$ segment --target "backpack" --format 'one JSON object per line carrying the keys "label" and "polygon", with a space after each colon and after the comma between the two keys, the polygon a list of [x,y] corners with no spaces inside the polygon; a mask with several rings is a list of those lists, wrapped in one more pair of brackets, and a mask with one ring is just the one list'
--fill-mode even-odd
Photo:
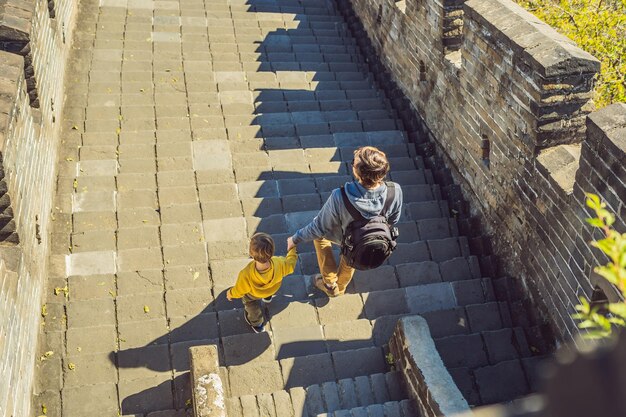
{"label": "backpack", "polygon": [[386,216],[382,213],[387,213],[395,197],[395,184],[386,182],[387,188],[387,196],[380,214],[369,219],[365,219],[349,200],[344,187],[341,187],[341,193],[344,205],[350,214],[353,220],[347,227],[342,241],[341,252],[349,266],[359,270],[366,270],[380,267],[396,247],[395,241],[399,234],[397,227],[390,226]]}

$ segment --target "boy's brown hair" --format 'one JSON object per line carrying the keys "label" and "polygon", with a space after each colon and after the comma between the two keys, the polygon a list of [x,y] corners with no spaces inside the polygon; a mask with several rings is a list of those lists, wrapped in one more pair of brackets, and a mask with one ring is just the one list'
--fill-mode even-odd
{"label": "boy's brown hair", "polygon": [[370,146],[364,146],[354,151],[354,156],[353,167],[362,185],[366,188],[372,188],[380,183],[385,177],[389,171],[390,167],[385,153],[374,147]]}
{"label": "boy's brown hair", "polygon": [[275,245],[273,240],[271,236],[265,233],[255,233],[251,238],[249,251],[250,255],[256,261],[261,263],[265,263],[269,261],[274,254],[275,249]]}

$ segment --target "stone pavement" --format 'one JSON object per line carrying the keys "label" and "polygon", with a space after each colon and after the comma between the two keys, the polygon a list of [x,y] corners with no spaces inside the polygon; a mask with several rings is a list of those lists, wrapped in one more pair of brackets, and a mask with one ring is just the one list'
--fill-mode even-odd
{"label": "stone pavement", "polygon": [[[329,0],[225,1],[86,0],[81,3],[64,113],[49,285],[35,411],[45,405],[48,416],[184,416],[190,405],[188,347],[217,343],[229,396],[229,415],[261,416],[310,415],[331,411],[338,415],[389,415],[408,416],[414,413],[384,355],[390,332],[400,314],[424,314],[445,362],[471,405],[509,400],[532,390],[531,363],[539,352],[536,326],[510,314],[508,299],[515,300],[506,282],[483,277],[433,177],[407,139],[392,107],[369,73],[347,28]],[[247,259],[247,238],[257,231],[272,233],[282,254],[289,234],[312,218],[332,189],[348,181],[353,149],[366,144],[376,145],[388,153],[392,167],[391,179],[402,184],[406,200],[399,247],[387,266],[357,275],[346,296],[329,300],[311,288],[310,276],[317,269],[312,244],[301,245],[297,272],[286,280],[279,296],[267,309],[272,318],[268,333],[254,335],[242,320],[241,302],[228,303],[223,294]]]}

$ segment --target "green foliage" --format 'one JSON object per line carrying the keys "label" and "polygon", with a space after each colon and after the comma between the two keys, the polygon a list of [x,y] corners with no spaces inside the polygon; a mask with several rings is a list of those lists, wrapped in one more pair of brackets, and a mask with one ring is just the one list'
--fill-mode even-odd
{"label": "green foliage", "polygon": [[[595,211],[596,217],[586,220],[590,225],[601,230],[605,237],[599,240],[593,241],[591,245],[601,250],[610,260],[607,264],[596,267],[594,271],[616,287],[622,295],[622,299],[626,298],[626,233],[620,234],[612,228],[616,217],[606,209],[606,204],[600,201],[599,196],[592,194],[587,194],[586,205]],[[610,336],[614,326],[626,327],[626,303],[623,301],[615,303],[609,303],[606,307],[610,314],[606,316],[600,313],[597,306],[592,307],[585,297],[580,297],[581,304],[575,307],[578,313],[573,315],[574,319],[580,320],[579,328],[587,330],[585,337],[594,339]]]}
{"label": "green foliage", "polygon": [[595,103],[598,108],[617,102],[626,102],[626,0],[515,0],[522,6],[553,27],[576,42],[580,47],[600,60],[602,64],[601,72],[598,77],[595,93]]}

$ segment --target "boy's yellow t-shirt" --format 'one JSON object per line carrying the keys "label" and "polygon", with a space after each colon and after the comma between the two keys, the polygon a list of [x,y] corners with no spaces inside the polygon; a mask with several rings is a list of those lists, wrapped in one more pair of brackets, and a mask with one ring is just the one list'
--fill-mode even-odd
{"label": "boy's yellow t-shirt", "polygon": [[270,267],[266,270],[260,273],[255,267],[255,261],[251,261],[239,274],[235,286],[230,289],[231,298],[240,298],[247,294],[256,298],[264,298],[275,294],[278,290],[284,277],[294,272],[297,259],[296,247],[289,250],[285,257],[279,256],[272,257],[270,261]]}

